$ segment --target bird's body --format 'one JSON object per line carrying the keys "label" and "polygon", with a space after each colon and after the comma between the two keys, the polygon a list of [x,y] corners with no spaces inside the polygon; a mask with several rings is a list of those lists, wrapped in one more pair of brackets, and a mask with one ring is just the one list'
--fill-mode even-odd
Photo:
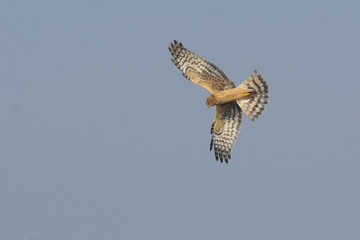
{"label": "bird's body", "polygon": [[196,84],[201,86],[208,90],[211,94],[207,100],[207,106],[212,106],[216,105],[216,114],[211,129],[212,139],[211,137],[210,151],[214,147],[215,156],[217,160],[228,162],[231,157],[230,153],[240,130],[242,119],[242,111],[243,109],[252,121],[260,115],[265,108],[263,104],[268,104],[268,85],[261,75],[257,75],[256,69],[237,89],[234,83],[228,78],[222,70],[212,63],[196,54],[184,48],[182,44],[174,41],[169,49],[173,57],[172,61],[183,73],[185,77]]}

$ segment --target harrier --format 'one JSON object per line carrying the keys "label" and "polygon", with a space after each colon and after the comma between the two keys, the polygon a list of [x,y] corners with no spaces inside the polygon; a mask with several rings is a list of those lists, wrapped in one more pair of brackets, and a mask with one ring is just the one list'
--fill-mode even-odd
{"label": "harrier", "polygon": [[260,116],[265,109],[264,104],[268,104],[268,85],[260,73],[258,75],[256,70],[242,83],[237,87],[225,74],[221,69],[209,61],[188,50],[180,43],[175,40],[169,48],[170,52],[173,56],[172,61],[182,72],[185,77],[194,83],[203,87],[208,90],[211,94],[207,99],[206,103],[208,107],[216,105],[216,112],[214,120],[211,127],[211,135],[210,152],[214,146],[215,159],[221,162],[225,159],[226,164],[231,157],[231,151],[239,133],[242,121],[242,109],[252,121]]}

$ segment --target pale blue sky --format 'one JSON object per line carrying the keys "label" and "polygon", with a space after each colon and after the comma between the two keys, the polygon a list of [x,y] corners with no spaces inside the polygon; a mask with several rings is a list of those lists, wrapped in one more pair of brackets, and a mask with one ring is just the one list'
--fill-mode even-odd
{"label": "pale blue sky", "polygon": [[[358,104],[360,56],[359,1],[103,1],[1,1],[0,6],[0,217],[0,239],[48,240],[131,239],[245,239],[249,240],[360,239],[360,156],[359,152],[360,114]],[[213,152],[209,152],[210,128],[216,108],[207,108],[205,104],[209,92],[185,79],[173,64],[167,48],[174,39],[182,42],[184,46],[217,64],[238,86],[255,68],[264,75],[270,86],[270,102],[263,116],[253,123],[246,116],[228,166],[215,161]]]}

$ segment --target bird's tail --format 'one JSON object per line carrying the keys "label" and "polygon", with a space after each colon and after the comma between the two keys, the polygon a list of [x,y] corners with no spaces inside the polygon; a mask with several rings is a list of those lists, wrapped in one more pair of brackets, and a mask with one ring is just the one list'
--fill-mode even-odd
{"label": "bird's tail", "polygon": [[267,83],[261,74],[257,74],[257,70],[254,71],[244,82],[240,84],[238,88],[246,89],[250,89],[254,91],[252,97],[246,99],[238,100],[236,102],[251,120],[254,121],[254,118],[258,118],[266,108],[265,108],[264,104],[268,104],[269,95],[266,94],[270,91]]}

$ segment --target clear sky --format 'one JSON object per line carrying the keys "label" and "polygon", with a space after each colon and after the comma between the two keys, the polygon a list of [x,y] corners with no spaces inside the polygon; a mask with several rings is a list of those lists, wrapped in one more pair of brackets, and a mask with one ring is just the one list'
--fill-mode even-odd
{"label": "clear sky", "polygon": [[[0,1],[0,239],[13,240],[165,239],[244,239],[249,240],[360,239],[360,156],[359,152],[360,114],[359,108],[360,30],[360,1],[94,1]],[[206,108],[207,91],[185,79],[173,64],[167,48],[174,39],[182,42],[184,46],[218,65],[238,86],[255,68],[264,75],[270,86],[270,102],[261,118],[252,123],[245,115],[241,130],[228,165],[215,162],[214,153],[209,151],[211,125],[216,108]]]}

